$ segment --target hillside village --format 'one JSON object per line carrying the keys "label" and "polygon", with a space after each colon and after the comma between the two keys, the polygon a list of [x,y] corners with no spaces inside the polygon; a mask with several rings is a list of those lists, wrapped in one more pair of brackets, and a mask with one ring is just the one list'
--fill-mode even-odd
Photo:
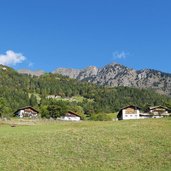
{"label": "hillside village", "polygon": [[[139,119],[156,118],[160,118],[167,117],[171,116],[171,109],[166,108],[168,107],[159,106],[149,107],[146,112],[140,111],[142,110],[138,107],[133,105],[129,105],[121,109],[120,110],[117,115],[117,120],[122,120]],[[21,118],[30,118],[34,119],[38,118],[38,113],[40,112],[30,106],[29,106],[18,109],[16,112],[15,110],[14,114],[15,116]],[[81,116],[80,115],[76,113],[71,111],[67,111],[67,112],[61,115],[60,117],[56,118],[57,120],[68,121],[79,121],[81,120]]]}

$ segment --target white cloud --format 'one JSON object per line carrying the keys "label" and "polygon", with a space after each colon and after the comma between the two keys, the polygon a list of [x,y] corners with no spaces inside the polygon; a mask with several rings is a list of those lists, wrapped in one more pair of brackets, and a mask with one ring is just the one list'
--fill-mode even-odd
{"label": "white cloud", "polygon": [[29,62],[28,65],[28,67],[31,67],[35,64],[33,62]]}
{"label": "white cloud", "polygon": [[21,63],[27,58],[20,53],[15,53],[14,51],[10,50],[9,50],[5,52],[7,53],[5,54],[0,54],[0,64],[9,66],[10,65],[15,65],[19,63]]}
{"label": "white cloud", "polygon": [[130,54],[128,53],[123,51],[121,52],[114,51],[116,52],[113,52],[113,57],[116,59],[124,59]]}

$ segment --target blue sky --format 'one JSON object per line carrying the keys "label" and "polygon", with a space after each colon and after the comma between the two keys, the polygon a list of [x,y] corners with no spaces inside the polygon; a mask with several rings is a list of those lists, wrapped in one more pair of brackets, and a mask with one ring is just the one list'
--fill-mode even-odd
{"label": "blue sky", "polygon": [[171,0],[0,0],[0,62],[18,69],[22,68],[26,68],[34,70],[38,69],[42,69],[47,71],[51,71],[58,67],[80,68],[84,68],[88,66],[96,66],[101,67],[112,62],[116,62],[136,69],[151,68],[171,73]]}

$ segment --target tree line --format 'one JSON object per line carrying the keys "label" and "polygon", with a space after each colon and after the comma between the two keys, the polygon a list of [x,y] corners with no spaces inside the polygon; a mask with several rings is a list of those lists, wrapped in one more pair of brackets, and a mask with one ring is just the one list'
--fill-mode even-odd
{"label": "tree line", "polygon": [[[39,77],[35,76],[20,74],[11,68],[7,67],[6,66],[7,70],[2,70],[2,66],[0,66],[0,115],[7,116],[12,116],[13,112],[19,108],[26,106],[32,106],[39,110],[42,117],[50,118],[51,117],[55,118],[57,117],[66,111],[69,110],[76,112],[80,114],[82,118],[89,116],[93,118],[95,114],[117,112],[121,108],[130,104],[133,104],[145,109],[149,106],[163,105],[171,108],[171,98],[157,93],[153,90],[141,89],[126,87],[117,87],[113,88],[102,86],[97,86],[97,85],[68,78],[58,74],[47,73]],[[83,97],[83,101],[65,101],[46,98],[50,95],[56,95],[62,98],[70,98],[74,96],[79,96]]]}

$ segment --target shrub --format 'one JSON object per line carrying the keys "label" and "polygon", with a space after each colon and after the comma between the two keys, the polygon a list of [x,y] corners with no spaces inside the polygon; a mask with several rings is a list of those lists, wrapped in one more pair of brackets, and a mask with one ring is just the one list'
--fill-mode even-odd
{"label": "shrub", "polygon": [[106,114],[93,114],[95,115],[91,115],[90,120],[99,121],[108,121],[112,120],[111,116],[110,116]]}

